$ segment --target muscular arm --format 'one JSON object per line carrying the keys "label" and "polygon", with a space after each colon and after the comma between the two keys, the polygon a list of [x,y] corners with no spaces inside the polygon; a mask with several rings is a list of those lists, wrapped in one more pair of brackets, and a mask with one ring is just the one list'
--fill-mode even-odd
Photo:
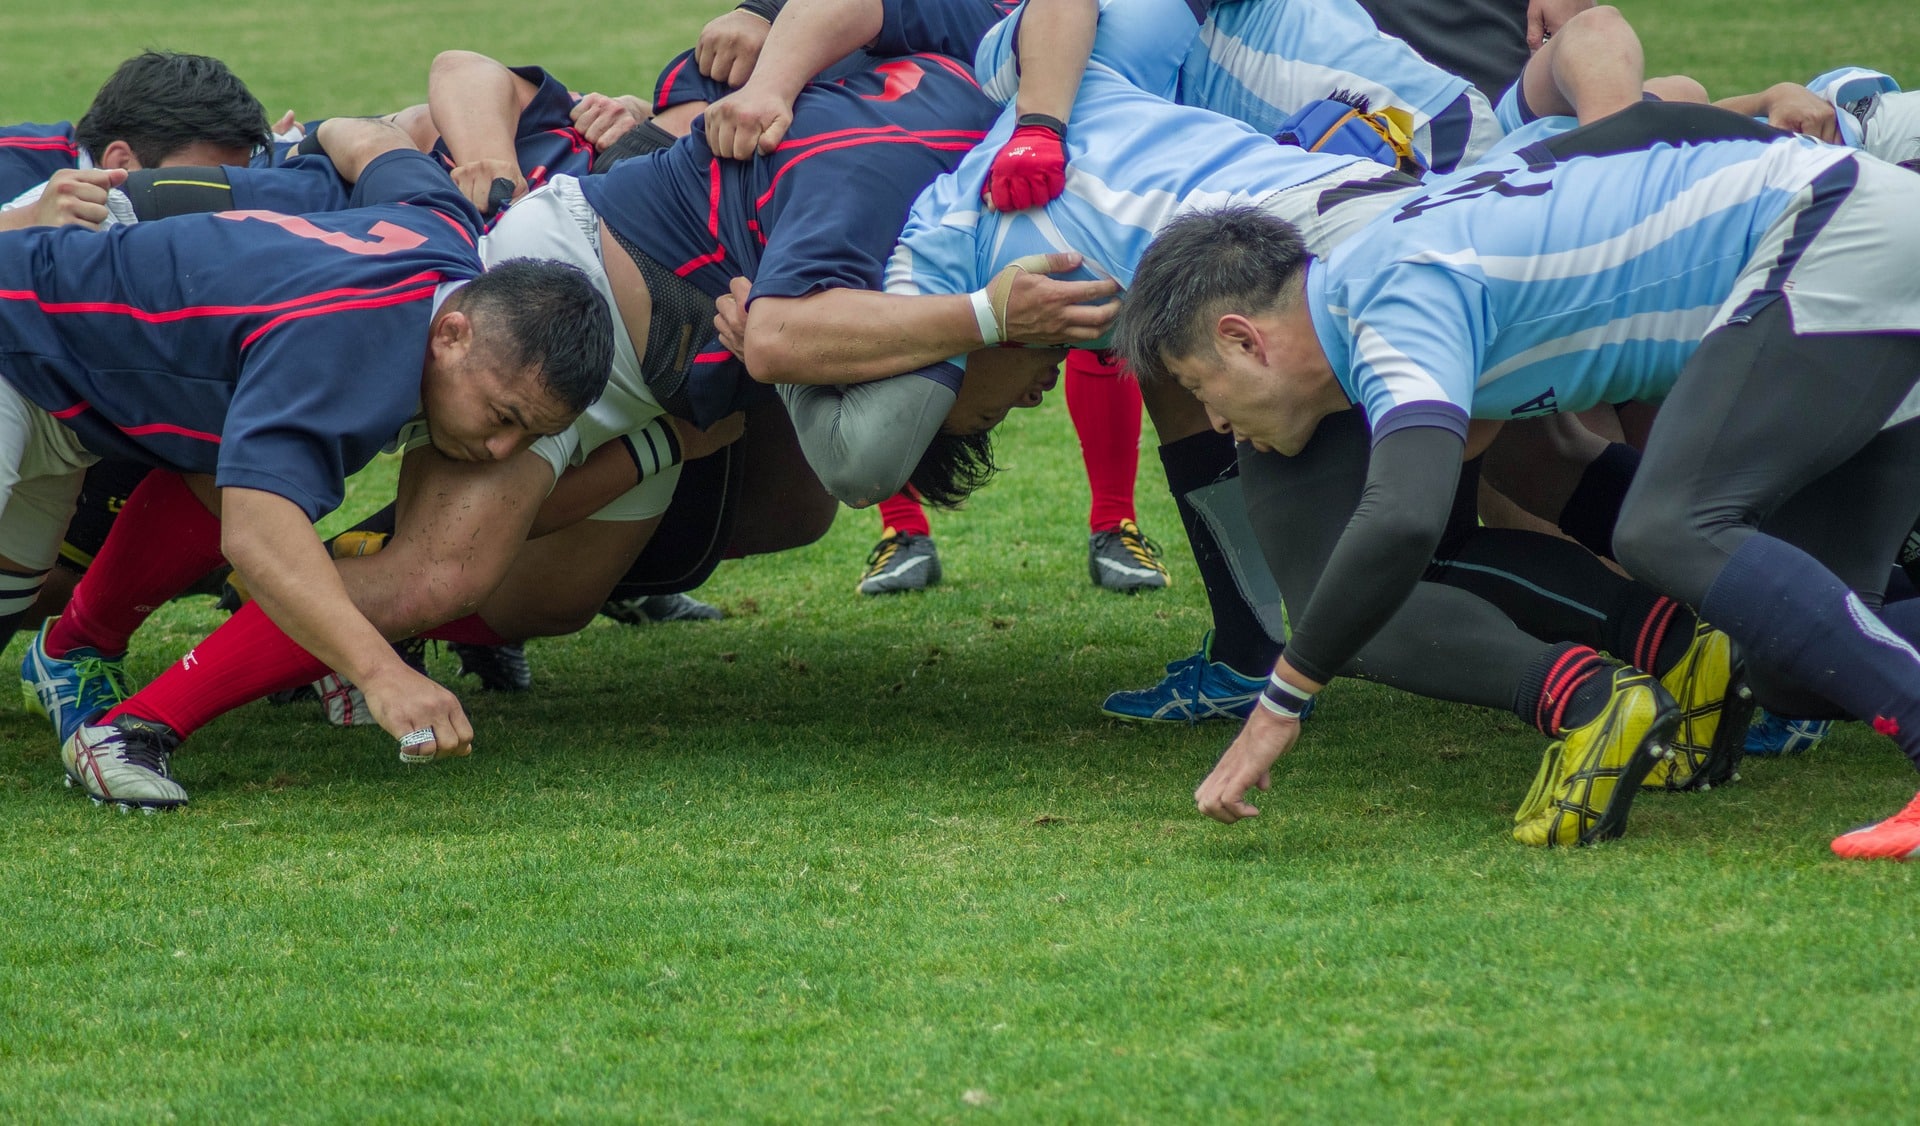
{"label": "muscular arm", "polygon": [[867,507],[899,492],[955,401],[955,393],[939,383],[915,374],[844,387],[784,385],[777,388],[792,420],[801,450],[828,493],[851,507]]}
{"label": "muscular arm", "polygon": [[1294,630],[1279,664],[1280,676],[1309,689],[1324,685],[1370,641],[1406,600],[1420,580],[1445,529],[1465,445],[1460,436],[1445,428],[1421,426],[1394,431],[1379,441],[1371,450],[1367,480],[1359,505],[1330,556],[1322,578]]}
{"label": "muscular arm", "polygon": [[357,183],[362,173],[377,158],[390,151],[416,149],[405,129],[381,120],[336,117],[323,120],[316,131],[316,138],[341,179],[349,184]]}
{"label": "muscular arm", "polygon": [[515,184],[517,197],[528,188],[518,164],[515,141],[520,116],[538,92],[538,88],[497,61],[474,52],[453,50],[436,55],[430,71],[428,107],[432,121],[455,164],[455,180],[478,206],[484,206],[488,186],[494,178],[507,178]]}
{"label": "muscular arm", "polygon": [[1020,63],[1021,85],[1015,100],[1017,114],[1042,113],[1067,123],[1094,41],[1099,12],[1095,0],[1030,0],[1021,20],[1017,51]]}
{"label": "muscular arm", "polygon": [[1780,83],[1758,93],[1734,96],[1716,101],[1715,105],[1746,116],[1766,119],[1771,126],[1810,136],[1827,143],[1838,143],[1841,138],[1835,106],[1803,86],[1792,83]]}
{"label": "muscular arm", "polygon": [[709,146],[716,155],[741,160],[750,159],[755,150],[772,151],[791,123],[793,104],[799,93],[814,76],[851,52],[871,42],[881,32],[885,12],[881,0],[792,0],[775,19],[750,77],[740,89],[709,106],[704,116]]}

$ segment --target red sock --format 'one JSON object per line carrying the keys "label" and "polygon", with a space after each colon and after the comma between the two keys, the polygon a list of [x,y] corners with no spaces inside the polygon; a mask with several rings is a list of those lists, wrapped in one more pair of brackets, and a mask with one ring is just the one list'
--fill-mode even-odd
{"label": "red sock", "polygon": [[1135,519],[1134,498],[1141,432],[1142,398],[1137,381],[1121,362],[1103,363],[1104,354],[1077,348],[1069,352],[1065,367],[1065,386],[1068,409],[1081,445],[1091,496],[1089,523],[1091,532],[1114,530],[1124,521]]}
{"label": "red sock", "polygon": [[930,528],[924,508],[918,501],[903,491],[881,503],[878,508],[884,526],[892,528],[897,532],[921,536],[930,536]]}
{"label": "red sock", "polygon": [[123,654],[133,633],[161,605],[218,566],[221,562],[220,523],[177,473],[159,470],[149,472],[130,494],[98,554],[75,589],[66,609],[48,631],[48,654],[59,657],[78,647],[90,647],[104,654]]}
{"label": "red sock", "polygon": [[508,639],[500,635],[484,622],[478,614],[473,614],[433,628],[420,635],[433,640],[485,646],[498,646],[512,643]]}
{"label": "red sock", "polygon": [[327,666],[306,652],[275,625],[257,603],[248,602],[240,611],[161,675],[108,714],[108,719],[126,713],[165,724],[184,737],[223,713],[271,693],[308,683],[328,673]]}

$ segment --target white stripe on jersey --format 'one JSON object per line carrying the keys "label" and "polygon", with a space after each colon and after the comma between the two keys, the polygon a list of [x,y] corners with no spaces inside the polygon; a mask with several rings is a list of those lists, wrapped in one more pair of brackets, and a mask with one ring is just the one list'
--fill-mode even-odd
{"label": "white stripe on jersey", "polygon": [[1484,388],[1505,376],[1534,364],[1564,356],[1634,341],[1697,341],[1703,337],[1723,303],[1716,302],[1687,309],[1637,313],[1545,342],[1518,353],[1483,371],[1476,385]]}
{"label": "white stripe on jersey", "polygon": [[1368,324],[1350,322],[1353,326],[1353,354],[1356,365],[1365,365],[1376,379],[1386,387],[1394,402],[1399,403],[1421,400],[1446,400],[1450,397],[1423,365],[1404,353]]}

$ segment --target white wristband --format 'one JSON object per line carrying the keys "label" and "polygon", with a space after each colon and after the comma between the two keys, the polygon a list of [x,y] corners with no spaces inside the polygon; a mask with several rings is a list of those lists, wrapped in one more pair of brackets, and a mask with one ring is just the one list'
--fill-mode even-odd
{"label": "white wristband", "polygon": [[1284,718],[1299,719],[1313,701],[1313,696],[1285,681],[1275,674],[1269,680],[1259,699],[1261,706],[1271,714]]}
{"label": "white wristband", "polygon": [[984,346],[994,346],[1002,343],[1004,339],[987,290],[984,288],[968,294]]}

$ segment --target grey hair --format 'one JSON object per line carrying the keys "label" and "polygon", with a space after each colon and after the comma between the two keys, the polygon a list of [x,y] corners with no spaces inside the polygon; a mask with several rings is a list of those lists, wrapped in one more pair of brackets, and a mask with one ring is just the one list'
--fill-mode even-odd
{"label": "grey hair", "polygon": [[1164,226],[1141,258],[1117,319],[1113,344],[1143,382],[1171,380],[1165,361],[1192,356],[1209,342],[1209,326],[1220,315],[1232,311],[1255,313],[1271,310],[1289,297],[1293,283],[1302,276],[1309,256],[1296,227],[1254,206],[1238,206],[1185,214]]}

